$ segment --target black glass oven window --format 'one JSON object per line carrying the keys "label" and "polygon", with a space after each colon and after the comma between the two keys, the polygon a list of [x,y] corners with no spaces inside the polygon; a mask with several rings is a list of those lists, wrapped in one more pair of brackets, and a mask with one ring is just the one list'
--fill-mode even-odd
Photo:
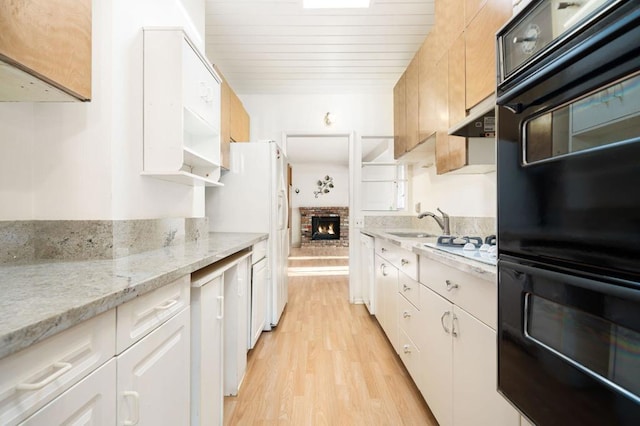
{"label": "black glass oven window", "polygon": [[525,163],[531,163],[550,158],[601,147],[612,144],[640,138],[640,74],[618,82],[562,107],[525,121],[524,128],[524,147]]}
{"label": "black glass oven window", "polygon": [[532,294],[527,294],[527,320],[526,333],[528,337],[550,348],[558,354],[609,382],[613,383],[640,398],[640,333],[586,312],[554,302]]}

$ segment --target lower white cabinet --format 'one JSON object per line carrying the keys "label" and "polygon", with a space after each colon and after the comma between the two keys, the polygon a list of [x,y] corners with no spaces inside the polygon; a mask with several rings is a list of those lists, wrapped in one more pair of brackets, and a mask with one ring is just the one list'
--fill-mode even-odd
{"label": "lower white cabinet", "polygon": [[189,423],[190,413],[190,309],[186,308],[147,335],[117,357],[117,402],[118,424],[127,425],[185,425]]}
{"label": "lower white cabinet", "polygon": [[360,234],[360,269],[361,273],[360,277],[363,301],[370,314],[375,314],[375,286],[374,243],[373,237],[365,234]]}
{"label": "lower white cabinet", "polygon": [[[427,403],[441,426],[493,425],[498,426],[519,426],[521,417],[497,391],[497,361],[496,332],[482,321],[425,285],[420,285],[421,319],[423,329],[418,344],[421,349],[422,365],[421,374],[416,381]],[[430,283],[429,277],[422,277],[429,271],[421,267],[419,280]],[[464,289],[465,283],[458,276],[459,287]],[[456,294],[444,288],[443,293],[447,295]],[[484,306],[481,297],[476,304]],[[484,313],[484,309],[476,309],[479,313]],[[470,302],[471,309],[476,307]],[[492,298],[496,296],[494,288]]]}
{"label": "lower white cabinet", "polygon": [[[46,339],[0,360],[0,425],[16,425],[27,419],[48,404],[57,400],[60,396],[115,356],[116,326],[116,311],[112,309]],[[83,409],[79,406],[69,405],[66,409],[68,414]],[[68,404],[76,403],[76,399],[66,399]],[[115,396],[115,387],[111,391]]]}
{"label": "lower white cabinet", "polygon": [[74,425],[111,426],[116,425],[116,395],[115,391],[116,385],[116,360],[112,359],[41,409],[21,424],[27,426]]}
{"label": "lower white cabinet", "polygon": [[198,426],[222,425],[223,415],[223,342],[224,320],[224,290],[222,273],[211,277],[203,277],[202,283],[192,280],[197,286],[191,289],[192,329],[191,374],[191,391],[192,395],[191,418],[191,425]]}
{"label": "lower white cabinet", "polygon": [[375,277],[376,293],[376,318],[385,332],[395,351],[399,353],[397,309],[398,293],[397,294],[399,270],[388,261],[376,254],[375,259],[375,269],[376,273]]}

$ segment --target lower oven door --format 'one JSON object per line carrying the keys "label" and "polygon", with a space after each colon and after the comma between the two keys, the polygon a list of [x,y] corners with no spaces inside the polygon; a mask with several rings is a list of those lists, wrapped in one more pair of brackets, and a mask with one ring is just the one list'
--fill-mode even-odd
{"label": "lower oven door", "polygon": [[498,329],[498,390],[514,403],[524,415],[538,425],[637,425],[640,420],[640,284],[610,279],[590,277],[570,271],[554,269],[544,265],[509,258],[498,261],[499,324]]}

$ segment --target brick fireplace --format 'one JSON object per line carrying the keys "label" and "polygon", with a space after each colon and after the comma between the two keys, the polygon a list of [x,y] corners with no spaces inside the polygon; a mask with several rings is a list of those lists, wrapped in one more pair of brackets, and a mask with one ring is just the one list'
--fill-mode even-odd
{"label": "brick fireplace", "polygon": [[[348,207],[299,207],[301,221],[300,225],[301,235],[301,247],[349,247],[349,211]],[[335,225],[330,228],[338,230],[339,238],[334,238],[329,234],[318,235],[318,228],[319,223],[322,232],[323,227],[327,228],[329,223],[335,221]],[[316,229],[313,228],[315,218]],[[317,233],[314,240],[314,231]]]}

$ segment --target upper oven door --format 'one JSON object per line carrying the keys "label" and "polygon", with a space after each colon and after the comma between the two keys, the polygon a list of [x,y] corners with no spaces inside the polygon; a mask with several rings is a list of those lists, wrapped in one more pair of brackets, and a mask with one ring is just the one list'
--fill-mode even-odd
{"label": "upper oven door", "polygon": [[[498,87],[498,122],[497,145],[498,179],[498,255],[513,255],[603,274],[638,279],[640,275],[640,245],[637,241],[640,234],[640,100],[640,2],[605,3],[606,14],[593,21],[586,21],[572,37],[545,53],[543,60],[531,62]],[[503,38],[517,28],[508,25],[498,34]]]}
{"label": "upper oven door", "polygon": [[518,406],[520,410],[537,425],[637,425],[640,414],[640,284],[578,274],[565,270],[556,270],[540,264],[507,260],[498,261],[498,291],[499,307],[498,330],[498,389]]}

